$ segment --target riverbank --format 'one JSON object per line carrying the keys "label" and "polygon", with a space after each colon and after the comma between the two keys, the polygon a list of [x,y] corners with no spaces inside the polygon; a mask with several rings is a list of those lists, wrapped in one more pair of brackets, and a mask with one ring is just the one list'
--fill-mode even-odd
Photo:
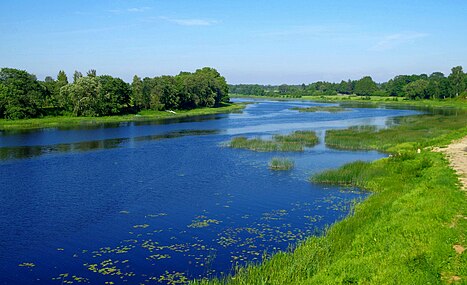
{"label": "riverbank", "polygon": [[230,98],[256,99],[286,101],[311,101],[325,103],[355,103],[372,106],[378,106],[382,105],[387,106],[409,106],[427,108],[446,108],[467,109],[467,99],[458,98],[454,99],[432,100],[407,100],[402,97],[391,97],[369,96],[345,95],[315,96],[289,97],[286,95],[278,97],[258,96],[248,96],[236,94],[232,94]]}
{"label": "riverbank", "polygon": [[370,163],[355,162],[336,170],[327,171],[310,178],[315,183],[328,183],[354,186],[374,192],[369,198],[356,206],[347,218],[331,226],[323,237],[309,237],[292,252],[280,252],[260,264],[236,269],[235,275],[224,280],[198,281],[194,284],[404,284],[461,284],[467,280],[467,254],[462,250],[466,248],[467,204],[465,192],[461,190],[458,177],[443,154],[431,151],[433,148],[446,147],[453,141],[467,137],[467,115],[465,111],[453,116],[435,115],[420,115],[402,119],[399,125],[383,130],[353,128],[334,132],[332,136],[337,148],[346,149],[373,149],[389,153],[390,157]]}
{"label": "riverbank", "polygon": [[456,172],[458,176],[462,186],[465,191],[467,191],[467,136],[462,139],[454,142],[449,145],[445,148],[437,148],[434,150],[442,153],[446,155],[449,160],[451,166]]}
{"label": "riverbank", "polygon": [[136,114],[117,116],[95,117],[70,117],[66,116],[37,118],[32,119],[12,120],[0,119],[0,131],[14,131],[29,130],[47,128],[71,128],[81,126],[93,126],[103,124],[130,122],[144,122],[165,119],[173,119],[198,116],[226,113],[241,111],[246,105],[241,103],[234,103],[216,108],[201,108],[190,110],[175,110],[174,112],[160,111],[141,111],[140,113]]}

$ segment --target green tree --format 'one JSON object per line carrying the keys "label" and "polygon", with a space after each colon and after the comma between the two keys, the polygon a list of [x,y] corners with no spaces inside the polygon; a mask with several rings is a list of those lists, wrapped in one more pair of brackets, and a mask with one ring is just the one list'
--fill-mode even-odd
{"label": "green tree", "polygon": [[75,71],[73,75],[73,82],[77,82],[78,79],[83,77],[83,74],[81,72],[77,71]]}
{"label": "green tree", "polygon": [[25,71],[9,68],[1,68],[0,73],[0,116],[9,119],[17,119],[30,118],[39,116],[42,105],[45,99],[46,91],[44,87],[38,82],[35,76]]}
{"label": "green tree", "polygon": [[[129,108],[131,90],[129,84],[128,84],[119,78],[115,78],[107,75],[97,77],[98,81],[97,108],[96,113],[100,116],[105,116],[119,114],[123,113],[123,111]],[[90,76],[92,78],[94,77]]]}
{"label": "green tree", "polygon": [[160,103],[165,110],[174,109],[178,109],[179,105],[179,98],[177,95],[176,83],[174,77],[170,76],[163,76],[155,78],[155,85],[153,91],[151,95],[151,108],[156,110],[160,108]]}
{"label": "green tree", "polygon": [[443,73],[439,72],[433,72],[429,77],[428,79],[429,83],[427,89],[427,97],[434,99],[444,98],[448,93],[448,83],[446,78]]}
{"label": "green tree", "polygon": [[81,77],[76,80],[73,84],[67,85],[61,88],[60,92],[61,96],[60,105],[75,116],[98,116],[98,106],[99,104],[97,96],[98,93],[99,83],[96,77]]}
{"label": "green tree", "polygon": [[464,79],[465,75],[462,66],[456,66],[458,67],[454,67],[451,69],[451,73],[448,77],[450,92],[451,97],[456,97],[464,91],[466,90],[466,84]]}
{"label": "green tree", "polygon": [[143,91],[143,82],[140,77],[139,78],[136,74],[133,78],[132,85],[131,83],[132,96],[131,100],[133,105],[136,110],[147,109],[150,107],[149,104],[149,100],[146,99],[144,94]]}
{"label": "green tree", "polygon": [[57,76],[57,81],[63,86],[69,83],[68,80],[67,76],[65,72],[66,71],[60,70]]}
{"label": "green tree", "polygon": [[376,84],[370,76],[365,76],[356,82],[355,87],[355,94],[362,96],[368,96],[372,95],[372,93],[378,90],[377,84]]}
{"label": "green tree", "polygon": [[423,99],[428,97],[428,87],[429,83],[428,80],[423,79],[419,79],[419,80],[412,82],[408,84],[404,87],[404,91],[406,95],[409,99]]}
{"label": "green tree", "polygon": [[96,77],[97,75],[97,71],[95,69],[91,69],[87,72],[87,76],[90,77]]}

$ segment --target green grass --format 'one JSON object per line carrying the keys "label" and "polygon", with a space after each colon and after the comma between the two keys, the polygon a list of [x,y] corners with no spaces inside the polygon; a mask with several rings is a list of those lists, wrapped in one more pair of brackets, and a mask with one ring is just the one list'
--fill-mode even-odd
{"label": "green grass", "polygon": [[249,96],[237,94],[231,94],[231,97],[259,99],[268,99],[282,101],[310,101],[332,103],[352,103],[361,104],[361,107],[370,106],[377,106],[384,105],[399,108],[408,106],[422,108],[446,108],[467,109],[467,98],[454,98],[430,100],[426,99],[420,100],[408,100],[402,97],[382,96],[369,96],[347,95],[336,95],[314,96],[303,96],[299,98],[295,98],[287,97],[287,95],[277,96]]}
{"label": "green grass", "polygon": [[227,145],[230,147],[235,148],[246,149],[261,152],[299,152],[304,151],[304,147],[312,147],[318,143],[318,138],[314,131],[297,131],[287,135],[274,135],[271,140],[266,140],[259,138],[255,138],[249,139],[245,137],[237,137],[232,139]]}
{"label": "green grass", "polygon": [[146,110],[136,114],[116,116],[96,117],[69,117],[65,116],[55,117],[49,117],[18,120],[12,120],[0,119],[0,131],[16,131],[36,129],[47,128],[70,128],[84,126],[94,126],[103,124],[107,124],[127,122],[138,122],[153,121],[163,119],[172,119],[213,114],[234,112],[242,110],[245,106],[245,104],[228,104],[218,108],[202,108],[190,110],[175,110],[176,114],[164,111],[158,111]]}
{"label": "green grass", "polygon": [[272,170],[280,171],[291,170],[294,166],[294,162],[291,160],[287,158],[273,157],[269,164],[269,168]]}
{"label": "green grass", "polygon": [[459,132],[464,132],[467,128],[467,112],[461,110],[458,115],[447,116],[445,115],[422,115],[399,118],[397,126],[386,129],[378,130],[370,126],[354,127],[344,130],[330,130],[326,132],[325,142],[327,146],[339,149],[370,150],[370,149],[393,153],[403,150],[412,150],[421,149],[436,144],[447,144],[450,137]]}
{"label": "green grass", "polygon": [[360,187],[374,193],[365,201],[355,206],[347,218],[329,227],[322,237],[310,237],[290,252],[279,252],[261,263],[235,269],[235,275],[221,279],[193,281],[197,284],[449,284],[454,276],[462,278],[456,284],[465,284],[467,280],[467,253],[457,254],[452,247],[457,244],[467,247],[467,194],[460,189],[457,177],[442,154],[429,151],[430,147],[442,146],[467,135],[467,115],[463,113],[456,116],[416,116],[402,119],[400,126],[378,131],[373,128],[355,128],[348,130],[335,131],[331,136],[334,144],[346,149],[374,149],[392,153],[390,157],[371,162],[354,162],[336,170],[325,171],[310,178],[314,183],[335,184]]}
{"label": "green grass", "polygon": [[311,107],[296,107],[291,109],[293,110],[297,110],[300,112],[327,112],[334,113],[348,111],[348,109],[337,106],[313,106]]}

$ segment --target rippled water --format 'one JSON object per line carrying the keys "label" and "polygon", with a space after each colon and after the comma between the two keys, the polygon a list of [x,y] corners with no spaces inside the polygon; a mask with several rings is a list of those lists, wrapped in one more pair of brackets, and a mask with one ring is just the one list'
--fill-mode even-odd
{"label": "rippled water", "polygon": [[[414,114],[414,111],[354,108],[343,113],[300,113],[289,108],[315,103],[262,101],[248,106],[243,113],[210,116],[174,121],[161,121],[153,123],[128,123],[94,128],[63,130],[54,129],[17,133],[0,134],[0,284],[75,284],[79,283],[150,284],[165,283],[229,274],[235,266],[257,261],[279,250],[285,250],[308,236],[321,233],[326,226],[345,216],[353,202],[363,199],[368,194],[353,190],[310,184],[307,180],[311,174],[357,160],[373,160],[384,156],[376,152],[349,152],[328,149],[323,145],[325,130],[356,125],[373,125],[384,128],[393,117]],[[222,145],[234,136],[267,136],[278,133],[287,133],[294,130],[316,130],[322,140],[320,144],[302,153],[261,153],[227,148]],[[290,157],[296,163],[293,171],[275,172],[268,170],[268,162],[277,155]]]}

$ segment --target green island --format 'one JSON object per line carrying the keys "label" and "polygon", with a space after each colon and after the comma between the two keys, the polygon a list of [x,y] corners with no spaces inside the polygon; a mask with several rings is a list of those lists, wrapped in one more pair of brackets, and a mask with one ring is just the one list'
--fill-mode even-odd
{"label": "green island", "polygon": [[298,107],[292,108],[292,110],[296,110],[300,112],[327,112],[334,113],[348,111],[348,109],[337,106],[313,106],[311,107]]}
{"label": "green island", "polygon": [[269,168],[272,170],[280,171],[283,170],[290,170],[294,167],[294,163],[291,159],[279,157],[273,157],[269,164]]}
{"label": "green island", "polygon": [[234,148],[246,149],[254,151],[263,152],[272,152],[276,151],[287,152],[303,152],[305,147],[312,147],[318,143],[318,138],[314,131],[296,131],[292,133],[287,135],[274,135],[271,139],[253,138],[249,139],[243,136],[233,138],[229,143],[228,141],[227,146]]}
{"label": "green island", "polygon": [[[467,136],[467,100],[456,100],[459,113],[450,116],[426,114],[402,118],[398,125],[383,130],[367,127],[328,131],[325,142],[328,146],[341,149],[371,149],[389,153],[390,157],[371,162],[354,162],[335,170],[326,171],[310,177],[310,182],[362,188],[373,193],[369,198],[355,206],[347,218],[329,227],[323,236],[308,238],[292,251],[277,253],[262,263],[236,268],[234,275],[220,279],[193,281],[193,284],[417,284],[460,283],[467,275],[467,258],[463,251],[466,243],[467,215],[467,201],[456,174],[443,154],[432,150],[445,147],[453,141]],[[430,106],[444,109],[447,104],[431,101]]]}

